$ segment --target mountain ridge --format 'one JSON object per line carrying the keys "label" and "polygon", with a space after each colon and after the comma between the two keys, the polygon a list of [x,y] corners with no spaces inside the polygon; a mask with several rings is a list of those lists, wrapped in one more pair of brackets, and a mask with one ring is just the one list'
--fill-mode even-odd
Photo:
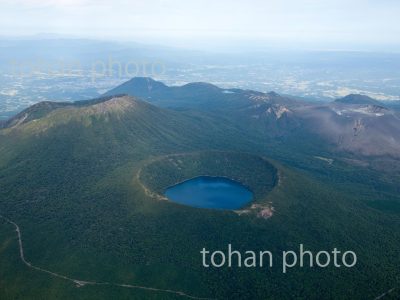
{"label": "mountain ridge", "polygon": [[[15,127],[27,123],[31,121],[37,120],[48,115],[56,110],[66,108],[80,108],[92,106],[107,102],[114,99],[122,98],[127,95],[114,95],[116,96],[101,97],[93,99],[87,100],[82,100],[71,102],[61,102],[45,101],[39,102],[25,109],[19,113],[0,124],[0,128],[8,128]],[[132,96],[131,98],[132,101],[137,101]]]}
{"label": "mountain ridge", "polygon": [[358,94],[350,94],[344,97],[340,98],[339,98],[334,101],[336,103],[350,104],[371,105],[380,106],[384,107],[384,104],[381,102],[370,97],[366,95]]}
{"label": "mountain ridge", "polygon": [[[400,238],[400,214],[398,176],[344,163],[342,157],[309,130],[324,129],[322,121],[333,121],[327,128],[344,125],[336,131],[348,134],[353,142],[368,132],[367,120],[374,122],[393,118],[389,112],[359,111],[359,107],[330,105],[318,106],[296,102],[275,95],[249,91],[229,90],[234,93],[210,92],[208,86],[190,99],[190,92],[174,89],[176,107],[189,109],[169,109],[125,95],[79,103],[56,108],[48,103],[36,106],[37,110],[15,127],[0,129],[0,214],[19,225],[15,227],[0,218],[0,298],[44,298],[51,295],[59,299],[117,299],[121,298],[176,300],[182,295],[161,294],[155,289],[181,291],[187,295],[218,299],[296,298],[309,294],[321,299],[342,298],[347,290],[348,299],[364,299],[379,295],[397,282]],[[277,170],[276,184],[266,197],[261,197],[239,212],[202,209],[180,205],[154,197],[141,183],[168,179],[163,186],[147,185],[162,193],[165,187],[187,176],[203,174],[231,176],[229,170],[235,169],[261,189],[266,187],[266,177],[260,176],[259,159],[245,159],[250,156],[269,160]],[[268,250],[275,254],[304,243],[311,250],[327,249],[327,245],[353,251],[361,258],[356,268],[340,274],[326,268],[317,272],[312,268],[293,268],[284,275],[278,263],[271,268],[204,268],[201,263],[200,249],[225,249],[229,243],[239,250]],[[22,262],[14,229],[19,227],[23,236],[23,256],[29,264],[54,273],[95,282],[125,283],[122,287],[90,286],[75,288],[83,282],[64,282],[62,278],[49,278],[48,274],[27,268]],[[156,288],[147,290],[125,289],[128,285]],[[356,127],[355,137],[353,120],[363,119]],[[172,91],[159,102],[171,99]],[[206,110],[213,102],[212,113]],[[16,282],[24,282],[23,290]],[[208,95],[219,96],[209,100]],[[374,144],[384,144],[380,139]]]}
{"label": "mountain ridge", "polygon": [[[196,110],[221,116],[227,114],[244,129],[252,128],[252,130],[260,132],[265,138],[275,138],[295,139],[300,136],[311,145],[313,137],[319,137],[328,150],[364,156],[383,156],[400,157],[400,135],[396,127],[400,127],[400,116],[397,112],[385,107],[383,103],[364,95],[351,94],[347,96],[328,103],[317,103],[302,101],[273,92],[266,93],[249,90],[220,88],[213,85],[201,83],[194,83],[181,86],[168,87],[163,83],[161,91],[138,88],[139,91],[145,91],[145,93],[136,95],[135,89],[111,90],[109,94],[117,91],[132,95],[139,96],[143,99],[158,106],[181,110]],[[148,81],[142,78],[137,80],[130,80],[139,85]]]}
{"label": "mountain ridge", "polygon": [[[165,109],[169,109],[178,114],[180,110],[197,112],[204,116],[208,115],[216,122],[229,119],[232,124],[244,132],[250,130],[268,140],[283,138],[287,141],[296,139],[300,136],[311,146],[313,137],[319,137],[327,149],[364,156],[383,156],[400,157],[400,136],[396,127],[400,126],[400,117],[397,112],[376,104],[380,102],[363,95],[351,95],[326,104],[307,102],[280,95],[275,92],[265,93],[251,90],[233,89],[223,89],[211,84],[199,82],[170,87],[151,78],[141,77],[132,79],[107,93],[103,97],[70,103],[62,102],[41,102],[30,107],[3,123],[3,129],[20,126],[63,109],[73,115],[73,111],[79,113],[83,119],[83,114],[105,114],[111,109],[120,114],[134,105],[127,100],[140,102],[139,107],[144,108],[145,104]],[[73,117],[59,114],[59,122]],[[42,121],[30,127],[37,130]],[[89,124],[93,121],[86,118],[84,122]],[[56,124],[57,120],[53,119],[49,124]],[[41,128],[49,128],[47,123]],[[126,99],[119,101],[111,99]]]}

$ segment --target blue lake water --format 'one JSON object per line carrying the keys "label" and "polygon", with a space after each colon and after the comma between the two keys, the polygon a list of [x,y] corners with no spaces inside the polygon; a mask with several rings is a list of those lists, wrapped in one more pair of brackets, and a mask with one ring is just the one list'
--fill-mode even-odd
{"label": "blue lake water", "polygon": [[202,208],[220,209],[224,209],[228,210],[241,208],[250,202],[253,198],[253,193],[241,184],[235,181],[226,178],[220,177],[201,176],[183,182],[168,188],[165,193],[165,196],[172,201],[178,203],[190,206]]}

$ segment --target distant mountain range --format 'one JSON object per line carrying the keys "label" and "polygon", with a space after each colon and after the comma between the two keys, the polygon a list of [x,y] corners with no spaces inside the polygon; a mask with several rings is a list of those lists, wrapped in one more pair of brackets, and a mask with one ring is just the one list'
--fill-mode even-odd
{"label": "distant mountain range", "polygon": [[168,86],[151,78],[137,77],[105,93],[102,98],[86,101],[79,101],[74,103],[44,102],[36,104],[1,124],[5,128],[14,127],[43,117],[55,110],[87,106],[97,103],[106,102],[117,96],[128,95],[138,98],[157,106],[174,110],[194,111],[200,111],[206,115],[222,116],[229,119],[244,131],[250,129],[255,132],[259,132],[266,138],[284,138],[290,140],[297,140],[300,136],[304,143],[312,143],[314,137],[322,141],[322,147],[329,150],[349,153],[364,156],[381,156],[400,157],[400,115],[398,111],[389,109],[382,103],[367,96],[353,94],[326,104],[306,102],[287,96],[281,96],[275,92],[265,93],[250,90],[234,89],[223,89],[208,83],[192,83],[181,86]]}
{"label": "distant mountain range", "polygon": [[[193,83],[173,88],[149,78],[135,78],[96,99],[71,103],[41,102],[30,107],[3,123],[0,136],[0,299],[47,299],[158,299],[162,300],[191,299],[373,299],[397,286],[399,276],[400,220],[399,113],[370,99],[352,95],[331,103],[317,104],[277,94],[238,89],[225,89],[206,83]],[[338,249],[355,251],[360,260],[353,269],[315,268],[293,268],[285,275],[278,263],[271,268],[202,268],[200,252],[203,247],[214,250],[226,249],[228,244],[242,250],[268,250],[279,256],[282,250],[296,250],[300,244],[313,251]],[[237,211],[201,209],[173,203],[161,195],[169,185],[201,175],[230,177],[251,188],[256,196],[253,202]],[[264,175],[266,162],[272,174]]]}
{"label": "distant mountain range", "polygon": [[340,98],[334,101],[338,103],[349,104],[369,105],[382,106],[383,106],[383,103],[374,99],[370,97],[365,95],[355,94],[351,94],[341,98]]}
{"label": "distant mountain range", "polygon": [[233,89],[223,89],[207,83],[192,83],[181,86],[167,86],[150,78],[134,78],[127,82],[106,93],[105,96],[120,94],[126,94],[138,97],[158,106],[176,109],[195,109],[225,115],[230,115],[239,124],[262,131],[269,136],[295,136],[295,134],[316,136],[326,142],[326,146],[338,151],[343,151],[358,155],[371,156],[388,156],[400,157],[400,114],[396,111],[386,108],[384,104],[367,96],[352,94],[328,104],[315,104],[311,102],[305,102],[289,97],[283,97],[276,93],[263,93],[249,90]]}

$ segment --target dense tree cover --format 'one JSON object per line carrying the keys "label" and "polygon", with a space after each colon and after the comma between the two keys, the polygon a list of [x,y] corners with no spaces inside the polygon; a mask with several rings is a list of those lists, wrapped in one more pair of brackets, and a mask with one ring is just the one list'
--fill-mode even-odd
{"label": "dense tree cover", "polygon": [[[318,143],[310,150],[293,141],[253,139],[252,133],[245,133],[231,122],[195,113],[179,113],[140,104],[122,113],[109,112],[94,114],[82,108],[72,112],[61,108],[41,119],[0,133],[0,213],[20,225],[26,258],[35,265],[78,279],[135,284],[166,289],[181,290],[196,296],[226,299],[363,299],[373,298],[399,284],[400,214],[394,207],[400,202],[397,177],[340,162],[338,157],[320,150],[319,156],[330,155],[336,160],[332,165],[313,157]],[[71,283],[28,268],[20,261],[15,229],[9,224],[0,219],[0,299],[183,299],[176,296],[155,292],[103,286],[86,286],[78,288]],[[268,220],[229,212],[193,208],[155,199],[146,194],[136,176],[141,168],[144,182],[160,192],[164,186],[197,172],[234,177],[250,187],[260,196],[266,194],[275,207],[275,215]],[[284,275],[278,264],[271,268],[202,268],[200,249],[225,250],[229,242],[238,250],[269,250],[279,256],[282,250],[296,250],[300,242],[313,251],[337,249],[356,251],[360,262],[352,269],[322,269],[294,268]],[[274,174],[275,167],[279,170],[281,181],[272,190]],[[273,167],[258,155],[274,158]],[[184,156],[168,156],[176,153],[198,153]],[[171,165],[185,172],[180,176]]]}
{"label": "dense tree cover", "polygon": [[273,165],[263,158],[246,153],[240,152],[206,151],[192,153],[178,154],[162,157],[154,160],[144,166],[141,170],[139,180],[147,187],[161,196],[168,187],[188,179],[200,176],[215,176],[226,177],[239,182],[250,189],[253,193],[256,201],[264,199],[276,184],[278,179],[277,170]]}

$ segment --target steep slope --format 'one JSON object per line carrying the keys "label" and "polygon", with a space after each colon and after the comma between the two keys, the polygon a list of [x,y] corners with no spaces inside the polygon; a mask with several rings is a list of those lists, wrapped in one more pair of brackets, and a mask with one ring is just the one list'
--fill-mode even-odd
{"label": "steep slope", "polygon": [[14,150],[6,152],[6,149],[18,147],[18,144],[36,144],[40,142],[47,143],[53,140],[59,140],[62,135],[69,134],[64,138],[83,143],[76,146],[81,148],[85,145],[94,151],[105,151],[104,147],[93,148],[90,144],[92,140],[97,142],[104,141],[111,149],[113,144],[121,143],[127,146],[127,150],[120,147],[111,150],[109,155],[118,149],[128,151],[137,148],[138,152],[148,155],[154,151],[172,151],[176,145],[181,145],[181,150],[190,149],[199,144],[207,145],[212,144],[216,149],[226,144],[231,134],[236,136],[239,132],[228,122],[219,124],[214,120],[206,116],[190,115],[160,108],[129,96],[115,96],[65,104],[51,103],[39,104],[27,109],[12,120],[7,127],[0,131],[0,144],[4,147],[3,151],[15,156],[18,152]]}
{"label": "steep slope", "polygon": [[109,96],[123,93],[128,95],[135,96],[161,107],[166,107],[178,109],[210,109],[208,110],[234,107],[239,107],[246,104],[246,100],[242,99],[241,95],[245,92],[241,90],[229,90],[221,89],[211,84],[199,82],[197,83],[191,83],[181,86],[167,86],[150,78],[136,77],[104,94],[104,96]]}
{"label": "steep slope", "polygon": [[311,133],[319,136],[337,150],[365,156],[388,156],[400,158],[400,133],[398,129],[400,125],[400,115],[396,112],[387,109],[380,106],[371,105],[349,104],[334,103],[329,105],[317,106],[306,106],[296,109],[295,114],[301,121],[305,129]]}
{"label": "steep slope", "polygon": [[297,126],[296,121],[289,117],[292,113],[292,109],[300,105],[305,104],[288,97],[284,97],[274,92],[267,93],[263,93],[255,91],[238,89],[223,89],[208,83],[191,83],[181,86],[168,86],[149,78],[135,78],[106,93],[105,96],[117,93],[124,93],[134,96],[138,96],[151,103],[161,107],[166,107],[178,110],[193,110],[200,111],[204,114],[228,118],[244,130],[264,133],[265,137],[270,137],[283,136]]}
{"label": "steep slope", "polygon": [[376,100],[370,97],[365,95],[355,94],[351,94],[342,98],[336,99],[335,102],[345,104],[354,104],[369,105],[384,106],[382,102]]}
{"label": "steep slope", "polygon": [[160,82],[156,81],[151,78],[145,77],[136,77],[118,86],[104,94],[104,96],[111,96],[115,95],[122,94],[134,95],[138,97],[142,97],[146,98],[151,94],[165,92],[168,88],[166,85]]}
{"label": "steep slope", "polygon": [[132,95],[137,93],[147,101],[163,107],[170,107],[176,109],[193,109],[219,116],[227,116],[240,127],[245,130],[250,130],[264,136],[269,142],[275,142],[270,138],[283,140],[289,146],[307,148],[315,152],[322,151],[332,152],[332,155],[340,153],[366,157],[385,156],[400,158],[400,116],[398,112],[387,108],[380,102],[367,96],[352,94],[331,103],[323,104],[310,103],[283,96],[273,92],[265,93],[248,90],[219,88],[213,85],[202,83],[193,83],[182,86],[170,87],[148,78],[133,78],[132,80],[107,93],[107,95],[118,92],[122,92]]}
{"label": "steep slope", "polygon": [[26,123],[35,119],[41,118],[50,112],[58,108],[64,107],[70,105],[70,103],[54,102],[45,101],[36,104],[24,110],[13,117],[1,123],[0,124],[0,128],[3,128],[17,126],[23,123]]}
{"label": "steep slope", "polygon": [[[260,156],[275,146],[271,143],[258,143],[263,137],[239,130],[229,118],[196,113],[179,112],[161,108],[128,96],[117,96],[51,109],[43,116],[0,130],[0,214],[12,222],[0,217],[0,298],[42,299],[109,299],[185,299],[186,295],[216,299],[274,299],[312,298],[371,299],[394,287],[399,274],[399,213],[394,210],[387,212],[384,207],[399,207],[398,186],[384,182],[380,174],[367,170],[354,169],[334,163],[329,169],[324,162],[313,164],[318,168],[314,175],[273,162],[279,173],[279,182],[263,201],[274,206],[274,217],[267,219],[251,215],[192,208],[158,200],[145,191],[138,178],[143,167],[160,158],[179,169],[179,155],[170,160],[169,155],[201,152],[209,166],[235,163],[221,155],[213,156],[214,150],[245,152]],[[202,268],[200,252],[203,247],[212,250],[226,250],[229,243],[239,250],[270,250],[279,257],[282,250],[295,250],[301,242],[314,251],[329,250],[335,247],[358,252],[360,262],[355,269],[334,269],[294,268],[284,276],[278,263],[272,268]],[[266,95],[249,92],[254,101],[251,113],[261,113],[276,104],[276,94]],[[268,118],[282,120],[290,113],[271,110]],[[30,265],[22,263],[16,228],[22,237],[24,258]],[[249,175],[259,179],[252,163],[246,164],[241,160]],[[40,270],[82,280],[76,283]],[[288,154],[284,144],[277,152]],[[316,174],[325,173],[328,180],[322,180]],[[374,189],[370,182],[380,186],[382,190]],[[248,115],[245,106],[239,114]],[[299,159],[302,154],[299,150],[295,154]],[[314,163],[304,156],[308,165]],[[189,162],[195,166],[197,158]],[[158,167],[153,173],[164,171]]]}
{"label": "steep slope", "polygon": [[90,100],[77,101],[73,102],[56,102],[46,101],[40,102],[31,106],[12,117],[4,122],[0,123],[0,128],[8,128],[20,125],[44,117],[53,111],[60,108],[71,107],[80,107],[89,106],[98,103],[104,102],[109,100],[115,97],[119,97],[123,95],[116,95],[111,97],[103,97]]}

